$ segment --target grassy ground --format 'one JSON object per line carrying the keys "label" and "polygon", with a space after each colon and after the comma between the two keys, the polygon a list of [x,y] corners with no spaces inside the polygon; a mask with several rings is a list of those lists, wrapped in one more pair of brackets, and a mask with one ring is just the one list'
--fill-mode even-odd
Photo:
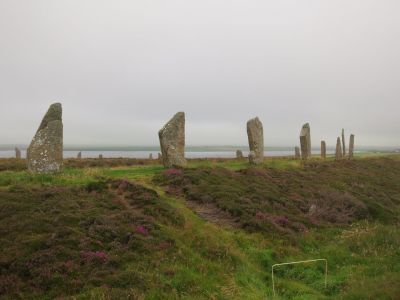
{"label": "grassy ground", "polygon": [[[395,155],[337,162],[316,159],[304,164],[299,161],[285,158],[268,159],[258,168],[249,167],[245,160],[193,160],[187,169],[166,171],[155,161],[147,161],[125,167],[123,161],[97,164],[98,160],[69,162],[62,173],[54,175],[33,175],[26,172],[21,161],[0,159],[0,198],[0,299],[11,299],[264,299],[398,299],[400,292],[400,235],[399,227],[400,205],[400,157]],[[325,289],[323,264],[279,267],[276,271],[276,297],[272,297],[271,268],[274,263],[327,257],[329,266],[328,283]],[[196,210],[203,206],[210,210],[204,215]]]}

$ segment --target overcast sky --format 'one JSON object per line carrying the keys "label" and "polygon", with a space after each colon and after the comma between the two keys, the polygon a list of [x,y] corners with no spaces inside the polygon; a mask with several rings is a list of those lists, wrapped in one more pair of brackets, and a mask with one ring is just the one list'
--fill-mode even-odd
{"label": "overcast sky", "polygon": [[158,145],[157,132],[176,111],[186,111],[186,140],[188,145],[243,145],[247,144],[246,121],[257,115],[264,124],[265,146],[296,145],[302,123],[310,122],[313,144],[325,138],[329,147],[334,145],[342,127],[355,134],[358,145],[400,146],[400,0],[259,0],[167,0],[124,1],[120,0],[0,0],[0,144],[29,143],[49,105],[59,101],[63,104],[64,144]]}

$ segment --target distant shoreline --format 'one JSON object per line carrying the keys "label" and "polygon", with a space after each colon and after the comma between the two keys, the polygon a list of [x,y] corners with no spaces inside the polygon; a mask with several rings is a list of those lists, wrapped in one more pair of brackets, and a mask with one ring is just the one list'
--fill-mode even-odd
{"label": "distant shoreline", "polygon": [[[131,151],[121,150],[106,150],[102,149],[92,150],[64,150],[63,153],[64,158],[76,158],[78,153],[81,152],[83,158],[98,158],[100,154],[105,158],[129,158],[148,159],[150,154],[156,159],[160,150],[156,148],[155,150],[135,150]],[[205,150],[201,151],[185,150],[185,158],[236,158],[236,148],[228,150],[220,151],[209,151]],[[285,150],[269,149],[264,152],[265,157],[289,157],[294,156],[294,149]],[[10,158],[15,157],[15,152],[13,148],[12,150],[0,150],[0,158]],[[355,152],[359,154],[376,153],[386,154],[397,153],[394,151],[369,151],[359,150]],[[318,156],[320,153],[320,149],[313,149],[312,154]],[[327,150],[328,155],[334,155],[334,151],[332,148]],[[22,158],[26,158],[26,149],[21,150]],[[242,151],[244,156],[247,157],[249,153],[247,149]]]}
{"label": "distant shoreline", "polygon": [[[160,152],[160,146],[116,146],[98,145],[100,146],[92,145],[64,145],[64,151],[127,151],[125,152],[141,151]],[[185,148],[186,152],[227,152],[239,150],[248,151],[248,146],[232,146],[228,145],[226,146],[186,146]],[[393,152],[400,151],[400,147],[380,146],[356,146],[356,150],[364,152]],[[26,150],[29,145],[23,144],[4,144],[0,146],[0,151],[14,151],[15,147],[17,147],[21,150]],[[267,146],[263,150],[267,152],[284,151],[294,151],[294,146]],[[335,144],[329,145],[328,143],[327,149],[333,151],[335,150]],[[314,151],[320,151],[319,145],[311,149]]]}

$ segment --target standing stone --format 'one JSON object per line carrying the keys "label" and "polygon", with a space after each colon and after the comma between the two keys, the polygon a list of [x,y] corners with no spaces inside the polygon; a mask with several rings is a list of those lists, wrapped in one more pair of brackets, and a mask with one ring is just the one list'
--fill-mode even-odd
{"label": "standing stone", "polygon": [[342,159],[343,154],[342,149],[340,137],[338,137],[337,140],[336,148],[336,152],[335,156],[336,160],[338,160]]}
{"label": "standing stone", "polygon": [[236,150],[236,158],[240,158],[238,159],[243,158],[243,154],[241,150]]}
{"label": "standing stone", "polygon": [[301,129],[300,136],[301,154],[303,159],[307,159],[307,158],[311,157],[311,142],[310,127],[309,123],[305,123]]}
{"label": "standing stone", "polygon": [[345,133],[343,128],[342,131],[342,145],[343,157],[347,156],[346,155],[346,151],[345,138]]}
{"label": "standing stone", "polygon": [[326,157],[326,143],[325,141],[321,141],[321,157],[325,159]]}
{"label": "standing stone", "polygon": [[184,156],[185,146],[185,116],[184,112],[177,112],[173,117],[158,133],[159,137],[162,155],[163,162],[164,166],[168,168],[175,167],[186,167],[187,162]]}
{"label": "standing stone", "polygon": [[153,156],[151,152],[149,155],[149,159],[152,160],[153,158]]}
{"label": "standing stone", "polygon": [[295,148],[295,157],[296,159],[300,159],[301,158],[300,149],[297,145]]}
{"label": "standing stone", "polygon": [[354,141],[355,137],[354,134],[352,134],[350,135],[349,150],[349,159],[353,158],[354,154]]}
{"label": "standing stone", "polygon": [[62,112],[62,107],[60,103],[55,103],[50,106],[27,150],[28,171],[35,173],[50,173],[60,171],[63,163],[63,135]]}
{"label": "standing stone", "polygon": [[15,147],[15,156],[17,159],[21,159],[21,152],[19,148],[17,147]]}
{"label": "standing stone", "polygon": [[99,159],[103,159],[103,155],[101,154],[99,154]]}
{"label": "standing stone", "polygon": [[261,122],[257,116],[256,118],[252,119],[247,122],[247,129],[248,139],[250,151],[249,158],[249,162],[252,164],[259,164],[263,162],[264,154],[264,143],[263,130],[263,126]]}
{"label": "standing stone", "polygon": [[78,152],[77,157],[79,159],[83,158],[82,157],[82,153],[80,152]]}
{"label": "standing stone", "polygon": [[160,153],[158,153],[158,160],[162,160],[162,154]]}

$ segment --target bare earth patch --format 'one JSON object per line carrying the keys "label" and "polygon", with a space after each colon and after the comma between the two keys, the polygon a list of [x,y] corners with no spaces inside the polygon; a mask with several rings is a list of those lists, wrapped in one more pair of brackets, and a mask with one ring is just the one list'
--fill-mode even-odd
{"label": "bare earth patch", "polygon": [[202,204],[197,203],[199,202],[191,201],[187,201],[187,206],[193,210],[198,216],[207,221],[220,226],[230,228],[240,228],[241,226],[239,218],[236,218],[227,212],[220,209],[214,204],[210,203]]}

